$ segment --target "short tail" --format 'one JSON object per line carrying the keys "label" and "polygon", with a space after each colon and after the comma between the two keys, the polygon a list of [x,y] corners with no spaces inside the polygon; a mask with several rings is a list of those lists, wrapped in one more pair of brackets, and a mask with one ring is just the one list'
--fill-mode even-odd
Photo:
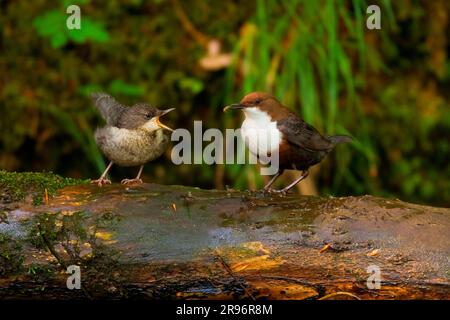
{"label": "short tail", "polygon": [[335,145],[337,144],[350,142],[352,141],[352,137],[343,135],[337,135],[333,136],[330,136],[326,137],[330,140],[331,140],[332,144]]}
{"label": "short tail", "polygon": [[108,125],[116,126],[119,118],[125,107],[115,100],[114,98],[107,94],[102,92],[95,92],[91,94],[91,98],[95,106],[106,121]]}
{"label": "short tail", "polygon": [[93,101],[95,102],[95,100],[96,100],[103,97],[109,97],[109,95],[103,92],[92,92],[90,95]]}

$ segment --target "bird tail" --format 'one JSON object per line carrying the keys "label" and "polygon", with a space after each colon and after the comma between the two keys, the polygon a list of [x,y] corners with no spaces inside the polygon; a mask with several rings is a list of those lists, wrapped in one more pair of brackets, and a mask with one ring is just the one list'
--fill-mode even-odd
{"label": "bird tail", "polygon": [[328,136],[327,138],[331,141],[333,145],[337,145],[337,144],[350,142],[352,141],[352,137],[343,135],[335,135],[333,136]]}
{"label": "bird tail", "polygon": [[107,124],[114,126],[116,125],[119,117],[123,111],[125,107],[115,100],[114,98],[107,94],[102,92],[95,92],[91,94],[91,98],[95,106],[98,110],[104,119],[106,120]]}
{"label": "bird tail", "polygon": [[114,99],[109,95],[105,93],[101,92],[94,92],[90,95],[94,104],[99,110],[100,111],[108,105],[111,105]]}
{"label": "bird tail", "polygon": [[108,94],[101,92],[92,92],[90,95],[93,100],[95,100],[101,97],[108,96]]}

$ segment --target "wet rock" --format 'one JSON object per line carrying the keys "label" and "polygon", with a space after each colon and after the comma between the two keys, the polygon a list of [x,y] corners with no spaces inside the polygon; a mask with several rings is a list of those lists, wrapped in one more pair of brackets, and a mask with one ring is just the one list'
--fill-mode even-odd
{"label": "wet rock", "polygon": [[[62,189],[49,199],[49,204],[36,206],[28,203],[19,203],[17,209],[5,213],[0,220],[0,235],[8,235],[5,248],[14,251],[17,243],[18,267],[0,276],[0,297],[20,297],[19,290],[31,291],[43,285],[47,287],[40,297],[68,299],[74,297],[113,298],[209,298],[316,299],[338,291],[346,291],[362,298],[450,298],[450,280],[448,274],[450,267],[450,209],[423,206],[369,196],[341,198],[326,198],[292,195],[276,196],[259,192],[241,192],[233,190],[204,190],[189,187],[148,184],[126,187],[114,184],[101,188],[89,185],[74,186]],[[66,276],[64,267],[72,263],[80,265],[84,276],[85,292],[70,293],[66,288]],[[385,288],[378,292],[367,288],[368,266],[379,266]],[[32,266],[36,270],[48,270],[52,276],[38,277],[32,282],[27,271]],[[331,248],[320,254],[319,250],[328,244]]]}

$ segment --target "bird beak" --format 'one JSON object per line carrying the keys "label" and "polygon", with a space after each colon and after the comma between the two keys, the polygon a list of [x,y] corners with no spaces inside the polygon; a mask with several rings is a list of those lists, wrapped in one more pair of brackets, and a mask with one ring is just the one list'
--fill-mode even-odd
{"label": "bird beak", "polygon": [[246,107],[244,105],[239,103],[235,103],[225,107],[223,110],[223,112],[225,112],[231,109],[242,109]]}
{"label": "bird beak", "polygon": [[157,125],[161,127],[162,128],[166,129],[173,132],[174,130],[160,122],[159,118],[164,115],[176,109],[174,108],[169,108],[171,109],[162,110],[160,111],[158,116],[156,117],[156,121]]}

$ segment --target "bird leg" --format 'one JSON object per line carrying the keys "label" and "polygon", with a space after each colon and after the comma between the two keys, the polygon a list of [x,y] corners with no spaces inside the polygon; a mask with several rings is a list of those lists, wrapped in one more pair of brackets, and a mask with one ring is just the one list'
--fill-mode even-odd
{"label": "bird leg", "polygon": [[141,175],[144,167],[144,165],[141,165],[137,176],[133,179],[124,179],[120,182],[123,184],[141,183],[143,183],[143,182],[140,178]]}
{"label": "bird leg", "polygon": [[98,185],[100,187],[105,184],[111,184],[111,181],[105,178],[113,163],[111,160],[110,162],[103,173],[102,174],[99,179],[95,180],[92,180],[91,183],[94,184],[94,183]]}
{"label": "bird leg", "polygon": [[308,176],[309,175],[309,171],[308,170],[304,170],[301,176],[289,185],[281,190],[279,192],[286,193],[293,187]]}
{"label": "bird leg", "polygon": [[281,174],[280,172],[277,172],[272,178],[265,186],[263,189],[265,191],[269,191],[270,189],[270,187]]}

